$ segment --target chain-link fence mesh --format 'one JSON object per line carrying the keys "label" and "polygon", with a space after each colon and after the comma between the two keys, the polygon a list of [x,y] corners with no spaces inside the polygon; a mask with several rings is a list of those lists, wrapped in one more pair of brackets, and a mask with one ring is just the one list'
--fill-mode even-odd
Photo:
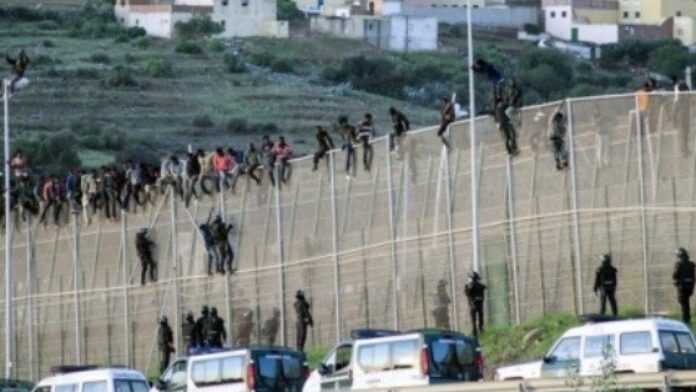
{"label": "chain-link fence mesh", "polygon": [[[486,321],[493,324],[524,322],[554,311],[593,312],[599,306],[592,290],[599,255],[610,252],[619,271],[619,307],[651,311],[675,311],[671,275],[674,247],[694,248],[696,166],[691,125],[695,121],[690,105],[693,96],[655,93],[642,112],[634,95],[586,98],[529,107],[510,114],[516,127],[519,154],[509,158],[501,132],[491,117],[476,119],[476,142],[472,150],[468,120],[451,125],[449,135],[453,148],[447,151],[433,129],[417,130],[399,138],[376,138],[368,148],[358,144],[349,160],[348,150],[336,150],[324,157],[314,170],[312,156],[292,161],[292,175],[279,188],[272,186],[266,172],[261,184],[241,176],[234,189],[202,196],[187,205],[165,191],[144,206],[121,215],[118,220],[62,213],[60,227],[17,219],[12,237],[15,329],[14,376],[37,379],[55,365],[77,363],[123,364],[154,372],[158,358],[155,342],[158,316],[166,315],[176,332],[178,350],[183,349],[179,325],[189,311],[197,316],[203,305],[214,306],[226,321],[229,343],[267,342],[275,319],[282,321],[274,342],[295,346],[295,293],[302,289],[311,303],[315,321],[307,346],[327,346],[359,327],[410,329],[437,326],[446,318],[452,328],[468,331],[471,326],[464,288],[473,265],[472,246],[479,237],[480,270],[487,285]],[[197,226],[220,213],[234,226],[230,240],[235,253],[234,274],[208,276],[208,254]],[[141,285],[141,267],[135,247],[135,233],[147,226],[156,245],[157,282]],[[472,183],[477,190],[479,232],[472,231]],[[551,138],[559,126],[565,131],[560,138]],[[442,289],[451,300],[443,306]]]}

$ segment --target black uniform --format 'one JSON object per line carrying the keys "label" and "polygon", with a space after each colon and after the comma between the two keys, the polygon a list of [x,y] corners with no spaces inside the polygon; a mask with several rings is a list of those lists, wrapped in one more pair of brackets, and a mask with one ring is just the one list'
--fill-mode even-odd
{"label": "black uniform", "polygon": [[442,279],[438,284],[438,289],[437,294],[435,300],[435,308],[433,312],[433,316],[435,320],[436,327],[442,329],[449,330],[450,328],[449,305],[451,304],[451,300],[447,292],[446,286],[446,282]]}
{"label": "black uniform", "polygon": [[182,325],[182,334],[184,345],[186,347],[187,353],[190,349],[199,345],[197,338],[195,334],[196,330],[195,328],[196,324],[194,318],[193,313],[189,312],[187,315],[185,320]]}
{"label": "black uniform", "polygon": [[208,307],[204,306],[202,309],[201,316],[196,321],[194,328],[195,331],[194,334],[196,342],[201,346],[206,346],[208,343],[207,339],[209,332],[211,328],[210,323],[210,317]]}
{"label": "black uniform", "polygon": [[318,168],[318,163],[330,150],[335,148],[334,142],[328,132],[322,127],[317,127],[316,137],[318,145],[318,149],[313,158],[313,169],[315,172]]}
{"label": "black uniform", "polygon": [[600,296],[600,314],[604,315],[606,311],[606,304],[609,300],[613,316],[617,316],[618,314],[617,303],[615,297],[615,293],[618,281],[617,278],[617,269],[611,265],[611,258],[608,254],[602,257],[602,265],[596,270],[595,281],[593,290],[596,294],[599,290]]}
{"label": "black uniform", "polygon": [[477,337],[483,332],[484,322],[484,303],[486,286],[480,283],[480,278],[478,274],[474,274],[471,278],[470,282],[465,286],[465,294],[469,302],[471,322],[474,336]]}
{"label": "black uniform", "polygon": [[273,316],[265,321],[261,332],[265,344],[271,346],[275,345],[275,341],[280,327],[280,312],[278,309],[274,309],[274,313]]}
{"label": "black uniform", "polygon": [[218,316],[217,310],[214,306],[211,310],[210,318],[211,320],[211,329],[209,341],[209,346],[217,348],[222,348],[224,343],[227,339],[227,335],[223,319]]}
{"label": "black uniform", "polygon": [[136,250],[141,263],[141,284],[145,286],[148,270],[151,282],[156,282],[156,277],[155,273],[156,265],[153,255],[153,250],[155,243],[148,236],[148,230],[137,232],[136,237]]}
{"label": "black uniform", "polygon": [[307,327],[313,327],[313,319],[310,310],[310,305],[305,298],[304,294],[300,291],[298,291],[294,305],[297,318],[296,325],[296,346],[299,351],[304,352],[307,335]]}
{"label": "black uniform", "polygon": [[164,372],[168,366],[171,358],[171,354],[175,351],[173,345],[173,333],[171,328],[165,316],[160,320],[160,324],[158,332],[158,346],[160,353],[160,374]]}
{"label": "black uniform", "polygon": [[691,319],[690,310],[690,298],[693,294],[696,277],[696,266],[689,259],[689,257],[685,250],[680,250],[684,253],[678,253],[679,261],[676,263],[673,275],[674,285],[677,287],[678,301],[681,307],[682,315],[682,319],[686,324],[690,324]]}

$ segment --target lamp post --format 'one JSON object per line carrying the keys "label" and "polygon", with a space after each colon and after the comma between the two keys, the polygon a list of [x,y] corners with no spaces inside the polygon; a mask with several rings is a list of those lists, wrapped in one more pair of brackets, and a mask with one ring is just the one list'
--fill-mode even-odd
{"label": "lamp post", "polygon": [[13,323],[12,284],[11,245],[12,222],[10,208],[10,150],[9,127],[9,85],[8,80],[3,79],[4,132],[4,152],[5,162],[4,175],[5,197],[5,291],[4,299],[5,305],[5,378],[10,379],[12,375],[13,335]]}
{"label": "lamp post", "polygon": [[472,219],[472,269],[476,272],[480,272],[479,220],[479,212],[478,199],[479,195],[478,186],[477,153],[476,139],[477,141],[475,118],[476,118],[475,101],[475,79],[473,70],[474,58],[472,24],[472,4],[471,0],[467,0],[467,28],[468,50],[469,84],[469,114],[470,136],[471,197]]}

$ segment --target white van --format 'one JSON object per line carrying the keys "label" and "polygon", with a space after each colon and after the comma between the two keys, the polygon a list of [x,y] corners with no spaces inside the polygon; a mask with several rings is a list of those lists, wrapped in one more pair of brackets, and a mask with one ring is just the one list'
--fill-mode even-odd
{"label": "white van", "polygon": [[554,377],[567,377],[574,374],[585,376],[602,375],[602,369],[610,360],[614,364],[616,373],[653,373],[671,369],[676,370],[696,369],[696,346],[694,337],[688,327],[683,322],[659,318],[597,322],[592,322],[569,330],[557,340],[542,360],[499,368],[496,372],[496,380],[515,380]]}
{"label": "white van", "polygon": [[344,390],[360,390],[420,386],[454,382],[477,381],[482,378],[483,364],[479,345],[475,340],[455,332],[431,329],[402,333],[366,330],[354,331],[352,340],[338,345],[327,356],[318,369],[311,374],[302,392],[320,392]]}
{"label": "white van", "polygon": [[152,392],[301,392],[308,373],[304,354],[287,348],[275,347],[250,347],[252,348],[235,349],[207,354],[201,354],[175,360],[159,379]]}
{"label": "white van", "polygon": [[149,388],[148,382],[142,373],[136,370],[124,368],[99,368],[91,366],[83,367],[64,367],[56,368],[52,371],[54,375],[44,379],[37,384],[32,392],[148,392]]}

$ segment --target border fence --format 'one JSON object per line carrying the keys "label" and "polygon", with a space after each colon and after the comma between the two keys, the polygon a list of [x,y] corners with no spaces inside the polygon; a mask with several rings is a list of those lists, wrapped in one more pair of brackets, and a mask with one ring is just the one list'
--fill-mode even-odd
{"label": "border fence", "polygon": [[[310,331],[309,345],[329,345],[359,327],[409,329],[434,325],[433,310],[438,281],[444,278],[451,299],[450,318],[455,328],[466,331],[470,328],[464,285],[472,264],[472,196],[479,199],[481,273],[488,288],[486,319],[493,324],[520,323],[554,311],[587,312],[598,306],[591,289],[600,254],[610,252],[619,271],[618,306],[652,312],[676,310],[671,278],[675,247],[694,249],[696,174],[696,155],[683,148],[685,144],[693,149],[693,95],[679,95],[690,104],[677,105],[673,93],[652,93],[647,110],[641,112],[635,95],[578,98],[521,109],[518,136],[521,154],[510,159],[491,117],[476,118],[477,145],[470,146],[468,119],[450,126],[451,151],[444,150],[434,127],[410,132],[397,152],[390,152],[389,137],[376,138],[371,145],[374,155],[371,171],[363,170],[361,146],[356,150],[357,176],[346,178],[344,151],[333,150],[314,172],[311,156],[292,160],[292,179],[278,188],[241,178],[235,193],[224,192],[192,202],[189,208],[167,192],[142,210],[123,212],[118,222],[96,219],[90,226],[73,214],[58,228],[19,220],[13,233],[15,354],[13,372],[17,378],[38,379],[55,364],[80,363],[122,364],[148,371],[156,361],[157,318],[167,314],[175,333],[178,352],[182,352],[181,324],[187,311],[198,312],[204,304],[218,307],[233,340],[244,317],[251,315],[254,325],[253,340],[259,340],[264,322],[278,309],[282,321],[278,341],[293,346],[295,333],[294,292],[303,289],[312,305],[316,326]],[[205,251],[197,227],[213,209],[235,224],[234,245],[238,270],[232,275],[207,277]],[[151,227],[157,244],[158,282],[141,287],[134,238],[140,228]],[[569,164],[566,170],[556,170],[549,140],[550,117],[561,109],[568,120],[566,140]],[[470,149],[476,150],[477,164],[471,167]],[[471,175],[475,179],[477,194],[472,194]]]}

